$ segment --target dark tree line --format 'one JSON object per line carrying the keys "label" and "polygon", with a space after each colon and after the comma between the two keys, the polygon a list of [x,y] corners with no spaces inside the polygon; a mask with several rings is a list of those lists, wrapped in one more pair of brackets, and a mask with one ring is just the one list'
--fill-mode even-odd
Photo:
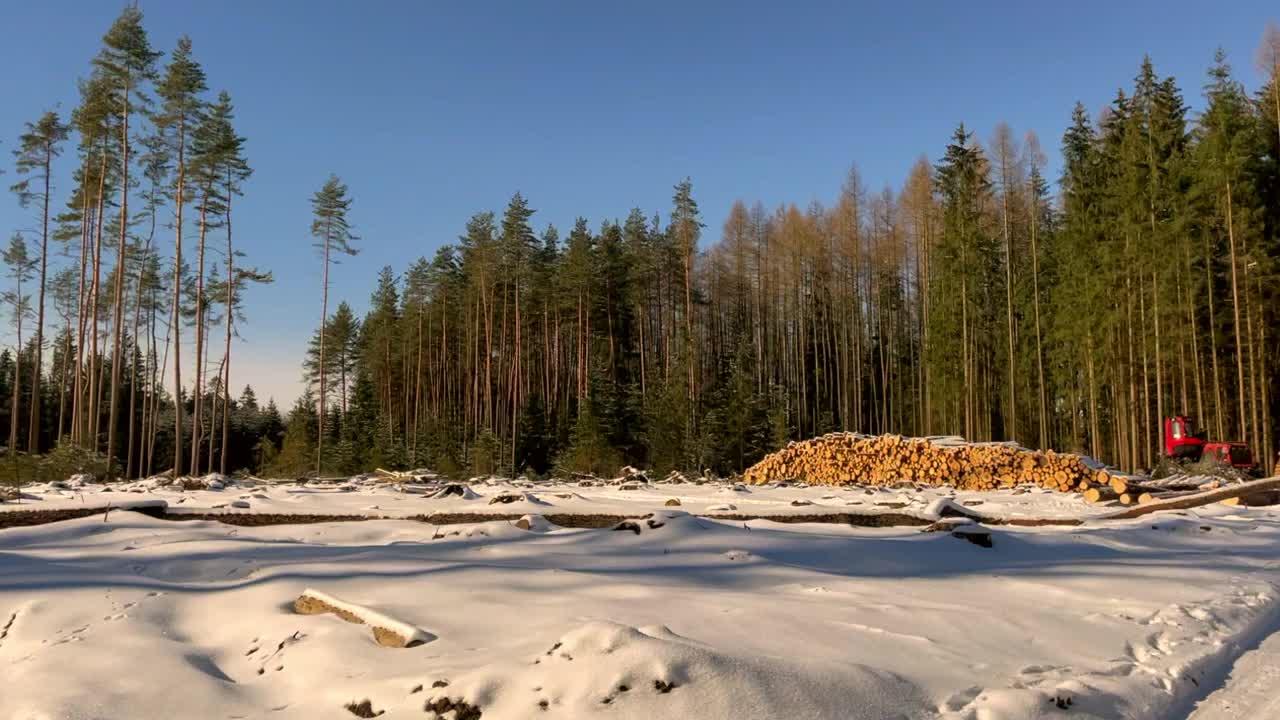
{"label": "dark tree line", "polygon": [[[699,248],[704,228],[689,180],[678,184],[664,216],[634,209],[623,220],[536,230],[534,209],[517,193],[502,213],[476,213],[457,241],[399,271],[384,268],[362,319],[343,302],[317,332],[305,366],[310,391],[292,411],[283,452],[291,470],[337,472],[422,465],[476,471],[612,470],[622,464],[738,472],[787,440],[839,429],[924,435],[945,433],[1087,452],[1128,468],[1150,467],[1160,451],[1161,417],[1178,412],[1196,416],[1214,438],[1247,440],[1268,467],[1275,456],[1276,354],[1268,333],[1276,319],[1280,189],[1276,38],[1267,36],[1268,84],[1249,95],[1219,54],[1203,83],[1203,110],[1191,113],[1176,82],[1144,60],[1134,80],[1095,120],[1078,104],[1062,141],[1063,172],[1054,195],[1038,139],[999,125],[985,144],[961,125],[936,162],[919,161],[900,190],[870,191],[853,170],[833,207],[736,203],[714,244]],[[351,199],[343,193],[344,230]]]}

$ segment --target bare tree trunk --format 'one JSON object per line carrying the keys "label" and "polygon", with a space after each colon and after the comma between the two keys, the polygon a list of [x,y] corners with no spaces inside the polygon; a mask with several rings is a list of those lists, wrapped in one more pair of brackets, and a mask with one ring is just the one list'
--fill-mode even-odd
{"label": "bare tree trunk", "polygon": [[59,405],[57,430],[55,436],[57,445],[61,445],[65,436],[67,380],[71,365],[72,345],[72,334],[70,324],[70,315],[66,317],[65,330],[66,342],[59,375]]}
{"label": "bare tree trunk", "polygon": [[322,306],[320,329],[319,358],[320,387],[318,403],[318,429],[316,453],[316,472],[319,476],[322,472],[322,465],[324,434],[326,383],[326,340],[325,326],[327,322],[327,306],[329,282],[330,249],[332,241],[332,231],[331,222],[326,219],[323,253]]}
{"label": "bare tree trunk", "polygon": [[1153,304],[1153,314],[1155,338],[1155,351],[1154,355],[1156,376],[1156,396],[1157,404],[1156,425],[1148,429],[1152,436],[1147,443],[1149,450],[1154,439],[1155,428],[1162,425],[1165,412],[1162,349],[1162,340],[1160,320],[1159,287],[1156,274],[1153,269],[1152,276]]}
{"label": "bare tree trunk", "polygon": [[179,120],[178,132],[177,174],[175,206],[176,214],[175,237],[174,272],[171,319],[169,331],[172,335],[172,343],[174,366],[174,447],[173,474],[175,478],[180,475],[183,458],[183,422],[181,362],[181,301],[183,233],[184,229],[183,216],[185,201],[185,118]]}
{"label": "bare tree trunk", "polygon": [[1241,337],[1241,324],[1237,278],[1237,261],[1233,219],[1232,187],[1229,181],[1225,184],[1226,200],[1226,216],[1231,267],[1232,297],[1234,320],[1233,329],[1235,337],[1235,350],[1237,370],[1237,398],[1238,430],[1240,439],[1247,437],[1248,431],[1246,420],[1245,385],[1243,363],[1243,345]]}
{"label": "bare tree trunk", "polygon": [[129,179],[129,125],[131,84],[126,81],[123,94],[124,110],[122,117],[121,144],[122,153],[121,168],[121,198],[120,229],[117,253],[117,270],[113,306],[113,341],[107,443],[108,463],[115,464],[115,445],[119,403],[119,386],[121,381],[124,292],[127,254]]}
{"label": "bare tree trunk", "polygon": [[[166,334],[162,346],[164,350],[153,381],[153,392],[158,395],[159,389],[168,366],[168,358],[171,347],[170,337],[176,329],[171,325],[166,328]],[[159,417],[159,403],[153,403],[152,435],[149,439],[148,454],[148,466],[153,468],[155,461],[155,445],[158,433]],[[180,471],[177,464],[179,456],[175,456],[175,464],[173,470],[175,475]],[[155,316],[153,311],[153,321],[152,334],[154,339],[155,330],[154,325]],[[176,409],[180,409],[180,404],[176,404]],[[180,434],[174,438],[182,438]]]}
{"label": "bare tree trunk", "polygon": [[1225,425],[1222,413],[1222,393],[1217,344],[1217,331],[1213,283],[1212,276],[1212,259],[1207,236],[1204,241],[1205,251],[1206,298],[1208,302],[1210,333],[1210,351],[1215,424],[1217,437],[1225,437]]}
{"label": "bare tree trunk", "polygon": [[1038,386],[1039,428],[1039,449],[1049,448],[1047,417],[1047,403],[1043,357],[1042,328],[1040,305],[1039,267],[1038,262],[1038,201],[1033,192],[1030,233],[1032,261],[1033,297],[1035,324]]}
{"label": "bare tree trunk", "polygon": [[1007,152],[1002,152],[1001,156],[1003,193],[1002,191],[1002,219],[1005,248],[1007,331],[1009,410],[1008,420],[1005,434],[1008,439],[1015,439],[1017,435],[1017,419],[1016,376],[1015,335],[1012,295],[1012,241],[1009,224],[1008,167]]}
{"label": "bare tree trunk", "polygon": [[222,384],[224,396],[220,464],[220,472],[225,475],[228,470],[227,459],[229,448],[229,410],[231,406],[230,386],[231,368],[231,345],[235,312],[235,291],[237,283],[235,272],[232,236],[232,198],[235,193],[230,184],[230,172],[229,170],[225,213],[226,233],[227,290],[226,295],[226,320]]}
{"label": "bare tree trunk", "polygon": [[[88,260],[93,233],[94,217],[91,213],[90,196],[86,188],[83,192],[82,213],[82,224],[76,314],[77,334],[74,365],[75,375],[73,382],[71,421],[71,440],[73,444],[83,444],[83,408],[82,403],[84,374],[83,369],[84,353],[86,285],[88,270]],[[89,163],[86,158],[85,169],[87,174]]]}
{"label": "bare tree trunk", "polygon": [[48,244],[49,234],[49,214],[53,147],[51,142],[46,144],[43,167],[44,179],[44,190],[42,200],[42,224],[37,313],[36,339],[31,388],[31,401],[28,443],[28,453],[33,454],[39,453],[40,427],[42,423],[41,408],[41,377],[43,366],[43,353]]}
{"label": "bare tree trunk", "polygon": [[99,349],[100,330],[99,311],[99,302],[101,294],[101,281],[103,238],[105,222],[105,194],[99,193],[98,204],[94,265],[91,293],[88,299],[91,304],[90,322],[88,328],[90,339],[89,393],[88,404],[89,411],[87,432],[92,450],[97,451],[100,447],[98,438],[100,425],[101,370],[102,356]]}
{"label": "bare tree trunk", "polygon": [[22,323],[24,312],[22,297],[21,273],[26,272],[25,268],[17,268],[16,293],[14,299],[16,330],[16,351],[14,357],[14,381],[12,387],[12,393],[10,415],[9,452],[10,459],[15,463],[15,474],[17,469],[16,464],[20,400],[22,357]]}
{"label": "bare tree trunk", "polygon": [[[135,424],[136,416],[137,380],[137,368],[133,357],[136,353],[131,353],[130,364],[130,383],[128,416],[126,478],[134,477]],[[151,236],[147,241],[142,252],[137,281],[137,296],[132,325],[132,341],[135,348],[139,347],[139,332],[143,302],[145,270],[155,228],[155,220],[153,215]]]}
{"label": "bare tree trunk", "polygon": [[1086,351],[1086,361],[1088,377],[1089,395],[1090,430],[1090,454],[1095,457],[1100,456],[1099,433],[1097,403],[1097,395],[1093,354],[1093,343],[1092,334],[1089,333]]}
{"label": "bare tree trunk", "polygon": [[195,370],[193,378],[193,410],[191,436],[191,452],[190,471],[192,475],[199,475],[200,451],[200,443],[203,426],[203,408],[204,404],[203,381],[206,360],[204,286],[205,257],[206,241],[208,225],[207,218],[210,189],[206,191],[201,203],[197,256],[195,299]]}

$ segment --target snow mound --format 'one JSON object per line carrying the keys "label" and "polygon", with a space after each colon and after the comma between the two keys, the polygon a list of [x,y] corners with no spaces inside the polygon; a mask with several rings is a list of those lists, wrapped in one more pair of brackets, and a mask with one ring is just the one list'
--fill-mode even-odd
{"label": "snow mound", "polygon": [[545,533],[560,529],[560,526],[553,524],[542,515],[538,514],[529,514],[525,515],[515,522],[515,526],[520,529],[536,533]]}
{"label": "snow mound", "polygon": [[584,717],[606,712],[617,718],[684,717],[693,718],[834,718],[877,720],[899,716],[899,708],[924,702],[919,689],[898,675],[856,664],[824,665],[725,652],[679,635],[663,626],[638,628],[607,621],[591,621],[570,631],[529,662],[508,667],[486,667],[450,681],[449,686],[432,690],[425,703],[428,719],[448,717],[431,708],[464,708],[481,712],[485,720],[526,719],[548,710],[554,717]]}
{"label": "snow mound", "polygon": [[695,517],[684,511],[670,510],[652,513],[640,518],[624,520],[613,527],[613,531],[630,531],[637,535],[641,535],[657,530],[662,530],[666,533],[694,530],[701,530],[703,527]]}
{"label": "snow mound", "polygon": [[948,497],[942,497],[934,500],[927,505],[921,514],[925,517],[935,520],[947,517],[961,517],[974,518],[981,517],[978,513]]}

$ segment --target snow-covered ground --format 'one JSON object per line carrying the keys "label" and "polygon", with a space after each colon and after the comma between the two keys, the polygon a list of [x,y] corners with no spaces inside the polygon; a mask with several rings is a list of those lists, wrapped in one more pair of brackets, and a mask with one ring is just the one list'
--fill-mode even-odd
{"label": "snow-covered ground", "polygon": [[[1126,521],[1094,520],[1077,527],[990,527],[991,548],[916,527],[856,528],[844,525],[715,520],[689,514],[728,504],[745,514],[840,512],[884,502],[923,514],[944,491],[734,487],[723,483],[644,486],[470,484],[472,497],[431,498],[417,487],[359,482],[325,489],[273,484],[186,492],[135,484],[103,492],[95,487],[28,487],[25,499],[4,511],[161,499],[173,510],[407,517],[439,512],[651,514],[625,529],[559,529],[539,519],[442,525],[404,519],[244,527],[203,520],[178,522],[119,512],[0,532],[0,716],[17,718],[342,718],[348,705],[388,717],[467,718],[908,718],[1181,718],[1220,684],[1239,655],[1280,625],[1280,514],[1268,509],[1213,506]],[[956,495],[977,510],[1034,516],[1078,515],[1098,510],[1067,495],[1029,492]],[[343,613],[301,614],[293,604],[308,588]],[[410,638],[409,648],[378,644],[379,625]],[[490,502],[496,494],[531,492],[510,504]]]}
{"label": "snow-covered ground", "polygon": [[1189,720],[1267,720],[1280,717],[1280,632],[1268,637],[1256,648],[1245,653],[1237,660],[1225,685],[1198,704]]}
{"label": "snow-covered ground", "polygon": [[391,482],[370,477],[343,482],[298,484],[290,481],[238,480],[211,475],[209,480],[189,480],[190,490],[162,479],[100,485],[74,482],[25,486],[21,502],[0,503],[0,512],[129,506],[143,501],[163,500],[171,513],[233,513],[347,515],[401,518],[432,514],[635,514],[677,500],[681,509],[697,515],[786,515],[895,513],[922,514],[940,499],[952,499],[977,514],[1005,517],[1076,517],[1102,514],[1114,508],[1086,503],[1076,494],[1057,493],[1036,486],[987,493],[906,484],[900,488],[881,488],[813,486],[750,486],[726,481],[653,483],[593,480],[535,483],[494,478],[457,483],[463,494],[441,492],[444,482]]}

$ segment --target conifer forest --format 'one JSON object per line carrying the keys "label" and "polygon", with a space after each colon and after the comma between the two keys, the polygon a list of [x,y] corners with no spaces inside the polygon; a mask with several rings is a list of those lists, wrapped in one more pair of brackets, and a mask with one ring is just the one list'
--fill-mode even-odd
{"label": "conifer forest", "polygon": [[[538,218],[538,188],[512,188],[506,206],[476,209],[454,238],[432,238],[423,257],[369,278],[369,299],[338,297],[330,281],[365,244],[408,240],[362,234],[361,188],[345,184],[340,167],[296,193],[310,198],[311,216],[294,218],[294,242],[314,244],[315,279],[315,332],[298,365],[307,389],[292,407],[278,408],[235,379],[239,330],[253,319],[252,288],[286,269],[258,267],[233,211],[251,186],[253,139],[237,132],[234,87],[223,91],[190,38],[169,49],[152,46],[140,10],[131,6],[110,26],[78,81],[78,104],[66,111],[31,108],[30,123],[3,137],[4,178],[27,213],[2,250],[5,349],[0,356],[0,478],[25,481],[91,466],[120,477],[238,471],[289,477],[424,467],[456,474],[614,472],[622,466],[737,474],[787,442],[838,430],[1016,441],[1028,447],[1085,453],[1127,470],[1150,468],[1160,459],[1163,417],[1187,414],[1215,439],[1247,441],[1265,471],[1275,471],[1280,392],[1280,28],[1263,31],[1257,57],[1207,57],[1202,77],[1166,77],[1153,57],[1115,68],[1115,98],[1099,110],[1062,98],[1067,132],[1051,139],[1008,126],[971,127],[958,117],[951,137],[924,138],[902,158],[908,171],[898,187],[867,187],[854,167],[828,204],[797,205],[784,197],[742,199],[713,224],[699,208],[697,179],[673,167],[669,206],[630,208],[556,227]],[[1257,62],[1265,83],[1247,88],[1231,65]]]}

